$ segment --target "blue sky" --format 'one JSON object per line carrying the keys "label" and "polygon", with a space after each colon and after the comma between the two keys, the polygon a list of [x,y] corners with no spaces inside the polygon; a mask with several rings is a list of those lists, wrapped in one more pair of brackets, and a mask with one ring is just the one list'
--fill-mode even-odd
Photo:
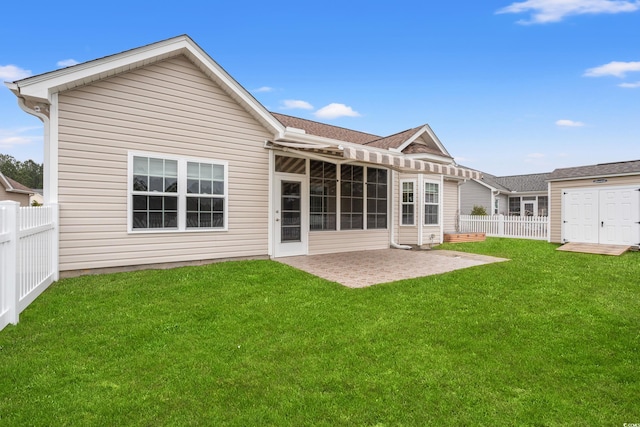
{"label": "blue sky", "polygon": [[[225,69],[270,110],[386,136],[427,122],[460,164],[498,175],[544,172],[560,167],[640,159],[640,1],[581,0],[475,1],[337,1],[311,2],[289,1],[192,1],[148,3],[116,0],[106,3],[30,1],[28,14],[15,10],[15,16],[5,16],[0,27],[0,80],[9,81],[105,56],[181,34],[188,34]],[[43,157],[41,122],[21,111],[12,92],[0,86],[0,153],[41,162]]]}

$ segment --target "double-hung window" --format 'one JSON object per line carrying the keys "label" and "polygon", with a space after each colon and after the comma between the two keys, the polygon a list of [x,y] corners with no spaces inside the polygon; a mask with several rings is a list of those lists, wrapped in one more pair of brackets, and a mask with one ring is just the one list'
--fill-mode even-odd
{"label": "double-hung window", "polygon": [[133,160],[132,205],[133,205],[132,222],[133,229],[178,229],[178,173],[177,161],[162,158],[144,157],[135,156]]}
{"label": "double-hung window", "polygon": [[402,190],[401,209],[401,225],[415,225],[415,192],[414,194],[415,181],[402,180],[401,183]]}
{"label": "double-hung window", "polygon": [[129,160],[130,231],[146,231],[225,230],[227,221],[227,163],[223,161],[196,159],[189,159],[153,154],[136,154],[130,153]]}
{"label": "double-hung window", "polygon": [[437,225],[439,222],[439,183],[424,182],[424,225]]}

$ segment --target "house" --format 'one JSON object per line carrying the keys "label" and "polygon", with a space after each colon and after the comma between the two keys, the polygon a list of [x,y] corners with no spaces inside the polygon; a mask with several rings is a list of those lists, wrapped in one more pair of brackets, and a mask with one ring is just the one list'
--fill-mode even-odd
{"label": "house", "polygon": [[483,172],[481,178],[468,180],[461,185],[460,198],[460,213],[466,215],[470,214],[474,206],[483,206],[488,214],[493,215],[499,214],[521,216],[548,216],[548,188],[547,179],[550,174],[546,173],[506,176],[499,177]]}
{"label": "house", "polygon": [[59,203],[59,268],[68,274],[89,269],[117,268],[253,257],[276,257],[396,247],[442,242],[444,232],[455,231],[461,181],[480,178],[479,172],[458,166],[429,126],[424,125],[385,137],[269,112],[188,36],[181,36],[7,84],[23,110],[43,120],[45,131],[44,203]]}
{"label": "house", "polygon": [[34,192],[32,190],[18,182],[6,176],[0,172],[0,201],[6,201],[6,200],[19,202],[21,206],[30,206],[30,197]]}
{"label": "house", "polygon": [[556,169],[548,176],[550,200],[550,241],[558,243],[573,242],[640,246],[640,160],[600,164],[578,167]]}
{"label": "house", "polygon": [[30,198],[30,205],[34,205],[34,203],[37,205],[42,205],[44,202],[43,193],[43,189],[32,189],[33,193]]}

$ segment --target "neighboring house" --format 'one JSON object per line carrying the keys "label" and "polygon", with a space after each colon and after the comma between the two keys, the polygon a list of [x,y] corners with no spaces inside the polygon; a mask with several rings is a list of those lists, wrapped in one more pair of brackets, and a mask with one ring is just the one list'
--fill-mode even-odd
{"label": "neighboring house", "polygon": [[444,232],[455,231],[459,202],[459,184],[465,180],[481,178],[478,172],[458,166],[427,124],[385,137],[269,112],[186,35],[7,84],[24,110],[42,119],[45,129],[45,203],[59,203],[60,240],[59,267],[64,271],[198,261],[240,257],[274,257],[384,248],[391,246],[442,242]]}
{"label": "neighboring house", "polygon": [[30,202],[29,200],[30,205],[33,205],[34,202],[40,205],[44,204],[43,189],[32,189],[33,193],[30,198]]}
{"label": "neighboring house", "polygon": [[6,176],[0,172],[0,201],[5,201],[7,200],[19,202],[21,206],[30,206],[30,197],[34,191],[18,182]]}
{"label": "neighboring house", "polygon": [[482,172],[482,178],[468,180],[461,185],[460,196],[461,200],[460,209],[462,214],[470,214],[474,206],[483,206],[489,215],[497,214],[523,216],[548,216],[548,186],[546,180],[550,174],[546,173],[506,176],[499,177]]}
{"label": "neighboring house", "polygon": [[640,245],[640,160],[601,164],[578,167],[556,169],[548,176],[550,199],[550,241],[560,243],[575,242],[630,245]]}

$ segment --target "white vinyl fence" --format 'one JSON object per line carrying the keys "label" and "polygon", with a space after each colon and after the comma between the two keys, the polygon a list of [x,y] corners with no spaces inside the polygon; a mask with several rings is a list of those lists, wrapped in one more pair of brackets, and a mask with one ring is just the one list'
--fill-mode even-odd
{"label": "white vinyl fence", "polygon": [[19,314],[32,302],[52,283],[58,279],[58,205],[48,205],[36,207],[20,207],[17,202],[0,202],[0,331],[9,324],[18,324]]}
{"label": "white vinyl fence", "polygon": [[464,233],[484,233],[489,236],[520,238],[543,240],[548,240],[548,217],[544,216],[522,216],[488,215],[484,216],[476,215],[460,215],[459,220],[459,232]]}

